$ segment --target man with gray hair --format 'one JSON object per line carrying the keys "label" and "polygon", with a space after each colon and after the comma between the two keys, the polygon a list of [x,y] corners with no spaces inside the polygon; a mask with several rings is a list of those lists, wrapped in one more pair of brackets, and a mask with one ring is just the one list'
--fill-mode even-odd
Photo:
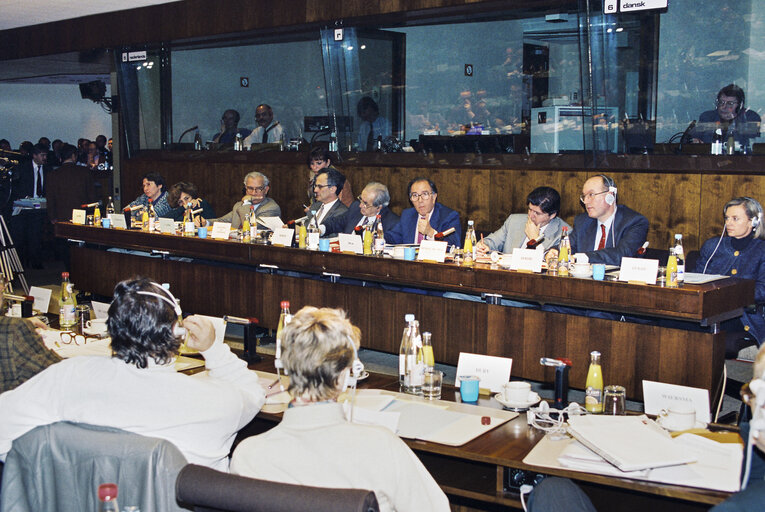
{"label": "man with gray hair", "polygon": [[[281,213],[280,207],[273,199],[266,197],[269,189],[270,180],[264,175],[256,170],[247,174],[244,179],[244,197],[233,206],[232,210],[220,218],[207,220],[203,218],[199,221],[199,225],[204,226],[216,222],[230,222],[233,229],[237,229],[241,228],[244,219],[253,210],[258,217],[279,217]],[[266,228],[259,223],[258,228]]]}
{"label": "man with gray hair", "polygon": [[366,185],[361,194],[344,214],[326,220],[320,227],[321,233],[361,233],[366,225],[372,225],[375,229],[376,215],[380,215],[384,231],[391,229],[399,222],[399,216],[392,212],[388,207],[390,200],[390,194],[388,189],[384,184],[377,182],[371,182]]}

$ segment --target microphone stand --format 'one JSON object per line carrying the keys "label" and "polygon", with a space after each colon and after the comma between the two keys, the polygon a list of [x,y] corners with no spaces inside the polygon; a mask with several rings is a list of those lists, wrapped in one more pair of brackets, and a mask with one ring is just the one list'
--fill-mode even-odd
{"label": "microphone stand", "polygon": [[188,133],[194,130],[198,129],[198,125],[196,125],[192,127],[183,132],[180,136],[178,140],[178,143],[180,143],[183,137]]}
{"label": "microphone stand", "polygon": [[696,125],[697,121],[693,120],[688,126],[681,136],[678,147],[675,152],[677,154],[681,154],[683,149],[684,142],[689,134],[693,129]]}

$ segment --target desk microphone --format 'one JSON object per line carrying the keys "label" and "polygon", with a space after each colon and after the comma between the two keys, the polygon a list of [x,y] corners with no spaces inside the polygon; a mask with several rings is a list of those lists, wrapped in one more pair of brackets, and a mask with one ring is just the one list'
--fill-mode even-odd
{"label": "desk microphone", "polygon": [[130,212],[138,210],[144,207],[142,206],[144,205],[135,205],[133,206],[127,206],[122,210],[125,212]]}
{"label": "desk microphone", "polygon": [[188,133],[197,129],[198,129],[198,125],[196,125],[192,127],[183,132],[180,136],[178,140],[179,144],[180,143],[183,137]]}
{"label": "desk microphone", "polygon": [[680,140],[676,153],[678,154],[682,153],[684,142],[687,138],[688,134],[693,130],[696,125],[697,121],[693,120],[682,134]]}
{"label": "desk microphone", "polygon": [[646,252],[649,245],[649,241],[646,241],[641,248],[638,249],[636,253],[639,256],[643,256]]}
{"label": "desk microphone", "polygon": [[81,208],[89,208],[99,206],[101,205],[101,201],[90,203],[81,205]]}
{"label": "desk microphone", "polygon": [[442,240],[446,237],[455,232],[457,230],[453,227],[450,228],[442,232],[439,232],[434,235],[434,239],[437,240]]}
{"label": "desk microphone", "polygon": [[286,224],[289,226],[293,226],[296,224],[301,224],[307,220],[308,216],[305,216],[300,218],[292,220],[287,221]]}

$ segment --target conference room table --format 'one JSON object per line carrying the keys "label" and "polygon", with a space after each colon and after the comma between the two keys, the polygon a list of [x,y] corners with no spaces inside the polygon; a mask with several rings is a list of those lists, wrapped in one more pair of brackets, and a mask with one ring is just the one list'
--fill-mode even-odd
{"label": "conference room table", "polygon": [[[630,283],[570,278],[510,271],[484,264],[468,267],[447,263],[435,263],[296,249],[226,240],[218,240],[58,223],[55,235],[71,240],[71,279],[77,289],[110,297],[115,283],[134,275],[144,275],[169,284],[187,313],[256,317],[262,327],[276,329],[282,299],[290,301],[293,312],[306,305],[344,308],[363,334],[362,347],[398,354],[405,313],[414,313],[422,331],[431,331],[436,361],[456,365],[462,352],[513,358],[512,377],[544,382],[552,382],[554,369],[540,365],[540,357],[568,358],[573,362],[569,374],[571,388],[584,388],[590,351],[600,350],[605,384],[623,384],[630,399],[641,400],[643,379],[709,389],[713,400],[719,396],[724,362],[724,334],[716,329],[720,321],[740,315],[744,307],[754,302],[754,282],[732,278],[674,289]],[[443,297],[443,292],[488,293],[527,303],[530,307],[512,307]],[[549,312],[538,308],[548,304],[613,314],[608,318]],[[637,321],[621,321],[622,315]]]}
{"label": "conference room table", "polygon": [[[417,455],[449,497],[451,504],[468,507],[464,510],[496,510],[521,507],[520,496],[508,484],[526,471],[530,478],[538,474],[566,477],[575,480],[591,498],[597,510],[610,512],[625,511],[667,511],[678,512],[707,510],[713,505],[725,499],[729,494],[724,492],[626,479],[562,469],[541,468],[525,464],[523,460],[545,434],[527,425],[525,412],[519,416],[461,446],[452,446],[417,440],[403,440]],[[281,413],[261,411],[252,422],[238,434],[237,442],[270,429],[281,420]],[[359,383],[359,389],[379,389],[398,392],[398,377],[371,372],[369,377]],[[249,366],[253,369],[274,374],[273,357],[264,354],[262,361]],[[459,389],[444,385],[442,400],[460,402]],[[495,399],[487,396],[480,396],[477,405],[494,408],[502,407]],[[347,457],[349,463],[374,464],[374,461],[357,460],[354,455],[340,452],[338,456]],[[730,427],[719,426],[723,431]]]}

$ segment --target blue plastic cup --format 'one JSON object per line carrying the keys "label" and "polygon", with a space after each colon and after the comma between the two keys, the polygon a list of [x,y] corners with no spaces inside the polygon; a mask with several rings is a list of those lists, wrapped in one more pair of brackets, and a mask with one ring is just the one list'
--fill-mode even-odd
{"label": "blue plastic cup", "polygon": [[319,250],[323,252],[329,252],[330,248],[330,240],[326,238],[320,238],[319,243]]}
{"label": "blue plastic cup", "polygon": [[459,376],[460,384],[460,393],[462,402],[477,402],[479,394],[479,387],[480,381],[479,377],[470,375],[472,376]]}
{"label": "blue plastic cup", "polygon": [[101,223],[102,221],[102,226],[105,228],[110,228],[110,225],[111,223],[109,218],[102,218]]}
{"label": "blue plastic cup", "polygon": [[203,238],[207,238],[207,231],[208,231],[206,226],[201,227],[197,228],[197,233],[199,237],[200,238],[205,239]]}
{"label": "blue plastic cup", "polygon": [[404,259],[410,261],[411,261],[415,260],[416,254],[416,249],[413,247],[405,247],[404,250]]}
{"label": "blue plastic cup", "polygon": [[600,281],[604,280],[605,274],[605,264],[592,264],[592,279],[595,280]]}

